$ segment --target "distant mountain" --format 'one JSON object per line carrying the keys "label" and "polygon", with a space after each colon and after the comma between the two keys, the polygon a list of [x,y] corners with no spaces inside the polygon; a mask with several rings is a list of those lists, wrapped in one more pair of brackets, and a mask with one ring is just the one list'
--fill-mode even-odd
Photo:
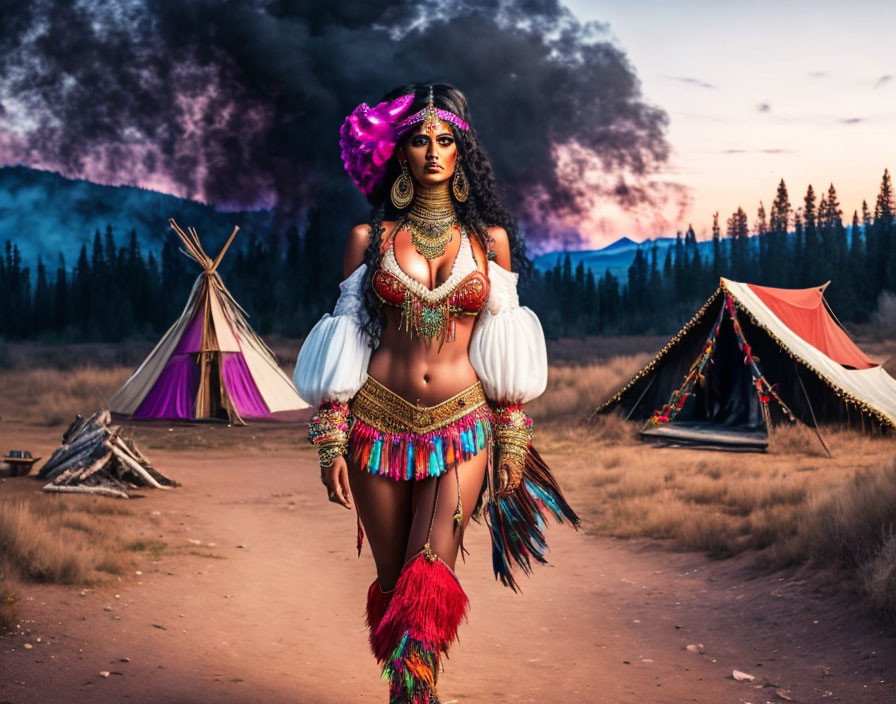
{"label": "distant mountain", "polygon": [[599,251],[608,252],[629,249],[633,247],[637,248],[641,244],[628,237],[624,236],[601,250]]}
{"label": "distant mountain", "polygon": [[[533,263],[537,270],[544,271],[552,269],[569,254],[573,271],[581,261],[585,268],[593,271],[594,276],[598,278],[608,270],[623,282],[627,280],[628,269],[634,259],[636,251],[641,247],[648,256],[655,242],[657,246],[659,264],[661,268],[668,248],[675,245],[675,237],[663,237],[637,242],[628,237],[622,237],[606,247],[596,250],[557,251],[545,253],[534,258]],[[711,247],[711,242],[697,242],[704,260]]]}
{"label": "distant mountain", "polygon": [[68,179],[56,173],[19,166],[0,167],[0,248],[9,239],[20,247],[23,264],[34,269],[38,255],[42,255],[45,265],[56,267],[59,252],[63,252],[69,269],[75,265],[82,244],[87,244],[89,256],[95,230],[104,235],[107,224],[111,225],[117,246],[126,245],[131,229],[136,229],[139,243],[144,250],[158,253],[169,232],[168,218],[173,217],[181,227],[194,226],[207,250],[214,252],[220,247],[235,225],[239,225],[242,233],[269,233],[272,227],[272,213],[268,211],[244,212],[220,212],[208,205],[137,187],[99,185],[89,181]]}

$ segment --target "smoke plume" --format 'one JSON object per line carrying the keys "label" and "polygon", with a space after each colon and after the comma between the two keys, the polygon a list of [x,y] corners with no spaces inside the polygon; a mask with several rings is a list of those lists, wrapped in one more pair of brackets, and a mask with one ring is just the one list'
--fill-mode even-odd
{"label": "smoke plume", "polygon": [[664,195],[652,187],[650,177],[668,157],[665,112],[644,100],[637,77],[624,52],[609,40],[604,25],[580,22],[556,0],[468,0],[457,2],[385,2],[372,0],[325,3],[302,0],[240,2],[213,0],[120,0],[116,2],[0,1],[0,164],[20,163],[102,183],[143,185],[231,209],[274,207],[288,220],[314,206],[344,209],[347,202],[361,204],[340,164],[337,131],[346,114],[362,100],[372,104],[393,86],[410,81],[444,81],[459,87],[469,98],[473,122],[491,156],[508,206],[525,221],[538,224],[585,214],[603,199],[641,207]]}

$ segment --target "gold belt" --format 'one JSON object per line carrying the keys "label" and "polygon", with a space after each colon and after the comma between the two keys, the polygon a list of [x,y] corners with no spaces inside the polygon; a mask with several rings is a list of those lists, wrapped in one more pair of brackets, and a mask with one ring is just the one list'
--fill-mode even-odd
{"label": "gold belt", "polygon": [[373,427],[385,432],[410,432],[421,434],[438,429],[458,420],[487,403],[485,394],[479,381],[448,399],[433,406],[423,406],[412,404],[368,375],[366,381],[351,402],[350,407],[352,415]]}

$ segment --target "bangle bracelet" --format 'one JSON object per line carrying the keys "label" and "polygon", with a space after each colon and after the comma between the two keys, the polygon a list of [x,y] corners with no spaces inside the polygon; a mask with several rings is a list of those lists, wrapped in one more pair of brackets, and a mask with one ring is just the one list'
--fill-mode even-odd
{"label": "bangle bracelet", "polygon": [[319,463],[322,468],[331,467],[334,463],[336,458],[341,456],[346,453],[344,446],[338,443],[330,443],[321,445],[318,449],[319,459]]}
{"label": "bangle bracelet", "polygon": [[319,461],[321,467],[328,467],[332,465],[337,457],[347,453],[348,437],[348,422],[349,408],[347,402],[329,401],[321,404],[316,415],[309,422],[308,440],[318,446]]}

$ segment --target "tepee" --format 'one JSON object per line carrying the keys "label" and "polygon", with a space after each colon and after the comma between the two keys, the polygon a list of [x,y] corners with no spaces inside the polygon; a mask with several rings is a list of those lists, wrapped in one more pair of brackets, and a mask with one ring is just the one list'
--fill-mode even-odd
{"label": "tepee", "polygon": [[204,251],[195,230],[189,227],[186,233],[171,218],[169,222],[185,247],[182,251],[202,267],[202,271],[194,283],[184,310],[135,372],[109,401],[110,411],[136,418],[220,419],[241,425],[244,418],[271,418],[275,413],[307,408],[308,404],[301,400],[292,382],[279,366],[272,352],[248,324],[245,312],[228,291],[217,271],[218,266],[239,228],[235,228],[214,261]]}
{"label": "tepee", "polygon": [[681,445],[696,445],[738,450],[763,450],[768,444],[768,425],[784,420],[799,420],[816,429],[821,422],[843,422],[863,430],[896,428],[896,380],[855,345],[828,310],[823,294],[827,284],[806,289],[781,289],[721,279],[719,288],[675,337],[639,372],[591,414],[620,409],[626,418],[645,420],[641,438]]}

